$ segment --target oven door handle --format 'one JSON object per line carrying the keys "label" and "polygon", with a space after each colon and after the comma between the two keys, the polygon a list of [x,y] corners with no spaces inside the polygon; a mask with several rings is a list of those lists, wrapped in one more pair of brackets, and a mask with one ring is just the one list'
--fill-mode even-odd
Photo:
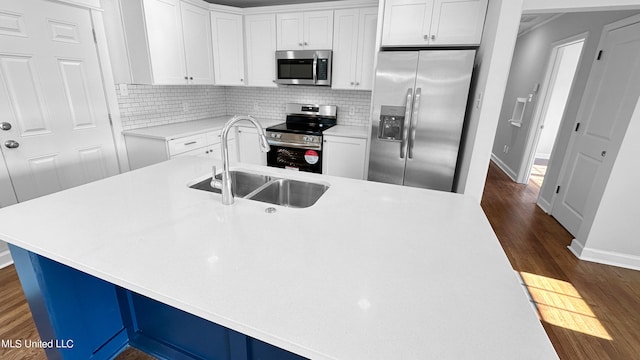
{"label": "oven door handle", "polygon": [[322,146],[320,144],[298,143],[284,142],[268,139],[269,146],[270,145],[283,147],[287,147],[304,149],[321,150]]}

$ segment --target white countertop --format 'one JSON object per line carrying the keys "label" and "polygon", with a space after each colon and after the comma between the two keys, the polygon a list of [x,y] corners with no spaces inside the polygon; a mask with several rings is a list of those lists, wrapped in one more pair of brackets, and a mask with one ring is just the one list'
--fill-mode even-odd
{"label": "white countertop", "polygon": [[339,136],[346,137],[358,138],[362,138],[367,139],[371,128],[367,127],[339,125],[336,125],[327,130],[323,131],[323,135]]}
{"label": "white countertop", "polygon": [[478,203],[461,195],[242,164],[243,168],[327,183],[332,186],[314,206],[302,210],[277,206],[274,215],[264,212],[269,204],[238,198],[233,206],[221,206],[220,195],[187,188],[187,183],[206,176],[215,160],[183,157],[5,208],[0,209],[0,239],[232,329],[312,359],[558,359],[553,348]]}
{"label": "white countertop", "polygon": [[[167,141],[174,139],[194,135],[211,131],[221,129],[227,121],[233,117],[233,115],[227,115],[212,118],[155,126],[122,131],[123,135],[158,139]],[[283,121],[268,120],[256,118],[256,120],[265,128],[283,122]],[[242,122],[236,126],[243,126]]]}

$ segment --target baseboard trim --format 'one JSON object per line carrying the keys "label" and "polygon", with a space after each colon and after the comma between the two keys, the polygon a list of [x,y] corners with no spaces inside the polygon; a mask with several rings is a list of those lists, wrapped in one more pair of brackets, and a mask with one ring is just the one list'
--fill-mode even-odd
{"label": "baseboard trim", "polygon": [[4,268],[13,264],[13,260],[11,257],[10,251],[7,248],[7,250],[0,252],[0,269]]}
{"label": "baseboard trim", "polygon": [[575,239],[574,239],[568,248],[578,259],[586,261],[619,267],[634,270],[640,271],[640,257],[626,254],[588,248],[585,247]]}
{"label": "baseboard trim", "polygon": [[517,182],[517,174],[511,169],[500,159],[493,153],[491,155],[491,161],[493,161],[509,178],[515,182]]}
{"label": "baseboard trim", "polygon": [[551,204],[545,199],[541,197],[539,197],[537,203],[537,204],[546,214],[550,214],[551,212]]}

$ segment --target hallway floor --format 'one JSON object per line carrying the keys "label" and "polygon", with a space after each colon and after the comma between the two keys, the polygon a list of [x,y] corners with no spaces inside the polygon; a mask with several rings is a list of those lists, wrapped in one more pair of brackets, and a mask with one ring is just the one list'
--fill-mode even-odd
{"label": "hallway floor", "polygon": [[567,248],[573,238],[557,221],[542,211],[536,204],[539,187],[532,181],[526,186],[512,181],[495,164],[491,163],[481,204],[514,269],[520,273],[534,300],[543,325],[561,360],[606,359],[624,360],[639,359],[640,347],[640,272],[626,269],[578,260]]}

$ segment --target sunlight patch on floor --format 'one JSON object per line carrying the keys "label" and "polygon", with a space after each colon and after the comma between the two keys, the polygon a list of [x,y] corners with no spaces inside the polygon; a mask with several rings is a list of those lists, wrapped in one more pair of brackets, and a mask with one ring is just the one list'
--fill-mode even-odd
{"label": "sunlight patch on floor", "polygon": [[520,275],[538,311],[541,320],[553,325],[576,331],[608,340],[612,340],[610,335],[572,284],[564,281],[520,271]]}
{"label": "sunlight patch on floor", "polygon": [[[546,175],[547,167],[546,161],[544,164],[536,164],[535,162],[531,170],[530,178],[530,182],[534,183],[537,187],[541,187],[544,180],[544,176]],[[538,160],[537,158],[536,161]]]}

